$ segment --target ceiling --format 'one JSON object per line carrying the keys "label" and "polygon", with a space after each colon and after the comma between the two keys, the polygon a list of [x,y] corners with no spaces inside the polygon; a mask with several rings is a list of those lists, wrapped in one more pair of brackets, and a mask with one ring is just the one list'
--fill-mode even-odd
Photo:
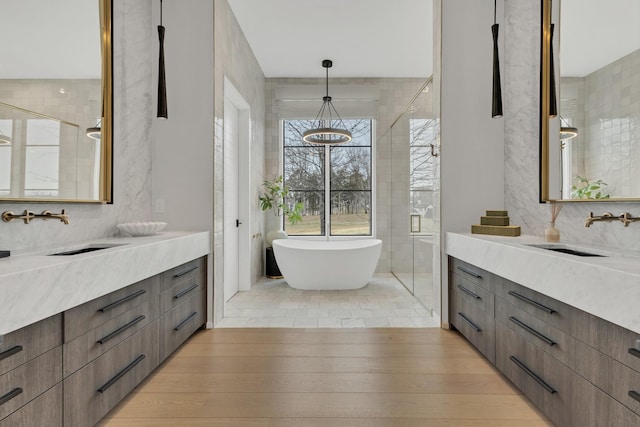
{"label": "ceiling", "polygon": [[333,67],[330,71],[330,77],[430,77],[433,69],[433,0],[228,0],[235,15],[266,77],[325,77],[325,72],[321,64],[323,59],[333,59]]}

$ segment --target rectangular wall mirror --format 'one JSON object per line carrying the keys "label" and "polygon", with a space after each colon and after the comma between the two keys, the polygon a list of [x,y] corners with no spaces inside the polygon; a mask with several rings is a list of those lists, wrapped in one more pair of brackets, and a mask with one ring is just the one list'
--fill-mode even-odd
{"label": "rectangular wall mirror", "polygon": [[542,0],[540,154],[541,152],[540,201],[640,201],[640,24],[640,3],[636,0],[612,0],[604,2],[577,0]]}
{"label": "rectangular wall mirror", "polygon": [[5,19],[0,28],[0,38],[5,41],[0,49],[0,201],[110,203],[112,198],[112,0],[30,0],[5,2],[0,5],[0,13]]}

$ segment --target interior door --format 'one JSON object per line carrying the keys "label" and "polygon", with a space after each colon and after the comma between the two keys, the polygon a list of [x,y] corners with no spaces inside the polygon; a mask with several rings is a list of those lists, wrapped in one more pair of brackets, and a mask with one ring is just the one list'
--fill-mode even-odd
{"label": "interior door", "polygon": [[225,99],[224,112],[224,240],[223,244],[224,254],[224,296],[225,302],[238,292],[239,288],[239,229],[240,225],[239,216],[239,177],[238,172],[239,166],[238,162],[239,122],[239,109],[231,102]]}

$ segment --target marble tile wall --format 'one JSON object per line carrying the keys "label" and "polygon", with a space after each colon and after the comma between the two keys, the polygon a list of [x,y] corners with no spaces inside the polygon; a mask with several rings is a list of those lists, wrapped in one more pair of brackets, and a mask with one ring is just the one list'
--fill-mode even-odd
{"label": "marble tile wall", "polygon": [[38,211],[49,210],[56,212],[64,208],[72,221],[68,226],[56,221],[35,221],[27,225],[16,221],[9,223],[0,222],[0,249],[18,252],[61,246],[68,243],[113,235],[117,232],[115,223],[149,219],[151,215],[151,125],[152,109],[151,36],[151,0],[114,0],[114,23],[113,34],[114,56],[114,141],[113,145],[114,167],[114,203],[109,205],[91,204],[45,203],[41,204],[0,202],[0,213],[6,210],[19,211],[26,209]]}
{"label": "marble tile wall", "polygon": [[[504,121],[505,131],[505,208],[509,210],[512,223],[521,225],[524,234],[543,236],[545,225],[549,220],[550,214],[549,207],[539,203],[538,179],[539,115],[540,21],[540,3],[527,0],[510,0],[505,3],[505,57],[503,98],[505,109]],[[617,214],[627,211],[640,217],[640,203],[600,203],[587,202],[565,204],[555,226],[561,231],[561,241],[580,243],[640,252],[640,227],[637,223],[625,228],[621,223],[597,223],[588,228],[584,228],[584,220],[592,210],[595,215],[607,211]]]}

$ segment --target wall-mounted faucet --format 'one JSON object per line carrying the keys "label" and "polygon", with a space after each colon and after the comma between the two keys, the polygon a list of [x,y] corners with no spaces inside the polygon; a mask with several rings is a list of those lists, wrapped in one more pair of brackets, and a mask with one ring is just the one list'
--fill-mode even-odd
{"label": "wall-mounted faucet", "polygon": [[36,214],[32,211],[28,210],[24,210],[23,214],[15,214],[10,211],[6,211],[2,213],[2,220],[5,222],[10,222],[16,219],[22,219],[25,224],[29,224],[31,220],[36,219],[57,219],[65,224],[69,224],[70,222],[68,215],[66,215],[64,208],[59,214],[55,214],[48,210],[43,211],[41,214]]}
{"label": "wall-mounted faucet", "polygon": [[609,222],[616,220],[621,221],[626,228],[630,223],[640,221],[640,217],[633,217],[630,213],[626,212],[623,213],[618,216],[615,216],[609,212],[605,212],[602,216],[594,216],[592,211],[589,216],[585,221],[585,227],[590,227],[592,223],[600,221],[604,221]]}

